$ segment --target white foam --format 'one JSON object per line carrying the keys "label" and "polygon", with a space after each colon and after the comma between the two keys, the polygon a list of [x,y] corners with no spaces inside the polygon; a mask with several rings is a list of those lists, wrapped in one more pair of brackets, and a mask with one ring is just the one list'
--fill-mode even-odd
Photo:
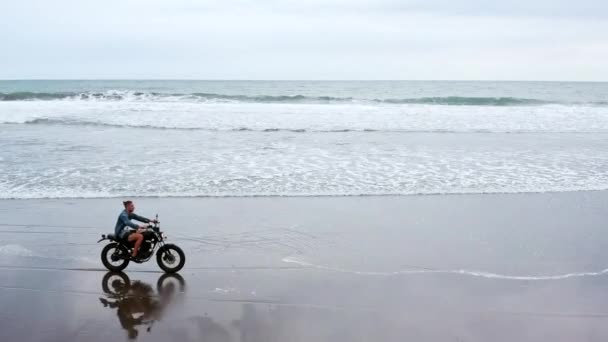
{"label": "white foam", "polygon": [[30,250],[20,245],[16,244],[10,244],[6,245],[0,246],[0,255],[9,256],[29,257],[34,256],[34,253]]}
{"label": "white foam", "polygon": [[493,279],[532,281],[538,281],[561,280],[571,278],[597,276],[608,274],[608,269],[604,269],[596,272],[580,272],[551,275],[507,275],[489,272],[460,269],[461,270],[455,270],[425,269],[413,270],[407,270],[388,272],[380,272],[352,270],[311,263],[292,257],[287,257],[282,259],[283,262],[296,264],[305,267],[328,271],[369,276],[395,276],[404,275],[427,274],[452,274]]}
{"label": "white foam", "polygon": [[155,102],[138,101],[134,102],[82,101],[18,101],[14,102],[0,102],[0,122],[18,124],[46,120],[68,124],[90,124],[129,127],[233,131],[244,128],[259,131],[278,129],[301,131],[339,131],[343,130],[360,131],[370,130],[381,131],[426,132],[608,132],[608,107],[563,105],[553,105],[525,107],[449,106],[415,104],[405,105],[335,104],[331,105],[315,104],[215,103]]}
{"label": "white foam", "polygon": [[[546,192],[608,189],[608,145],[604,136],[608,131],[608,107],[551,105],[514,107],[357,104],[297,104],[152,102],[145,99],[134,101],[0,101],[0,121],[14,124],[3,128],[2,140],[3,146],[0,179],[0,198],[71,198],[142,196],[345,196]],[[376,133],[310,133],[346,130],[363,131],[371,128]],[[150,130],[143,127],[191,129],[196,131]],[[268,129],[307,130],[303,132],[263,132]],[[130,156],[142,156],[146,158],[128,158],[122,142],[128,143]],[[508,135],[495,132],[527,132],[532,134]],[[439,134],[439,132],[478,132],[467,134]],[[435,132],[431,134],[402,134],[402,132]],[[240,133],[239,128],[255,129]],[[92,128],[84,125],[105,125]]]}
{"label": "white foam", "polygon": [[213,292],[221,294],[235,294],[233,293],[239,294],[241,291],[235,288],[215,288],[213,291]]}
{"label": "white foam", "polygon": [[[105,151],[90,158],[88,152],[77,153],[69,151],[59,155],[52,143],[48,145],[18,146],[18,154],[36,154],[38,159],[31,164],[2,163],[7,165],[0,174],[0,198],[89,198],[135,196],[183,197],[298,196],[358,196],[440,194],[510,193],[608,190],[608,156],[601,145],[584,150],[550,147],[523,151],[499,146],[470,146],[468,150],[451,146],[435,148],[420,147],[391,151],[391,140],[383,147],[379,138],[367,143],[360,137],[353,147],[318,146],[307,140],[265,151],[266,141],[258,143],[248,137],[243,142],[229,137],[201,154],[197,143],[183,138],[183,145],[173,142],[178,153],[160,153],[152,158],[127,160],[121,156],[120,146],[113,147],[102,141]],[[149,146],[130,145],[133,155],[145,155]],[[597,144],[593,139],[584,144]]]}

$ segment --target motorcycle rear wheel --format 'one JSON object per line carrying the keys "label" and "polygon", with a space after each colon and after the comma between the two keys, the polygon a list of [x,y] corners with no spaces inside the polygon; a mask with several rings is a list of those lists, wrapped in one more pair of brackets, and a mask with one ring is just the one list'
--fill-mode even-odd
{"label": "motorcycle rear wheel", "polygon": [[115,242],[109,244],[104,247],[101,253],[101,259],[104,266],[109,270],[113,272],[117,272],[121,271],[127,267],[129,263],[129,253],[127,248]]}

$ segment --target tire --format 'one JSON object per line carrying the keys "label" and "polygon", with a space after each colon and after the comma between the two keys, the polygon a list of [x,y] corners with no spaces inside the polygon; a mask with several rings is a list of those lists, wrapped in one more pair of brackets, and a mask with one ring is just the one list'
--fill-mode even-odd
{"label": "tire", "polygon": [[118,295],[127,293],[131,285],[129,277],[125,273],[121,272],[107,272],[104,276],[102,280],[102,289],[104,293],[111,295]]}
{"label": "tire", "polygon": [[[181,248],[175,245],[171,244],[166,244],[157,251],[157,262],[160,268],[167,273],[174,273],[178,272],[182,269],[185,264],[186,259],[184,253]],[[179,261],[174,259],[179,256]]]}
{"label": "tire", "polygon": [[[128,265],[130,260],[128,259],[129,253],[127,248],[117,243],[110,243],[104,247],[101,253],[101,259],[104,266],[110,271],[115,272],[119,272],[125,269]],[[117,252],[128,257],[121,259],[122,262],[118,264],[111,264],[111,255]]]}
{"label": "tire", "polygon": [[185,291],[185,281],[181,275],[172,273],[165,273],[158,279],[157,284],[157,291],[160,295],[168,291],[172,292],[176,290],[181,293]]}

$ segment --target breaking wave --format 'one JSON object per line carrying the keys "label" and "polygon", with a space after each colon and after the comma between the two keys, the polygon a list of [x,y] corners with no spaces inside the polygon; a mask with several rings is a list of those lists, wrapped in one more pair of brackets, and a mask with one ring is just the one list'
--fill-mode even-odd
{"label": "breaking wave", "polygon": [[[432,133],[474,133],[483,134],[498,133],[515,134],[538,133],[538,130],[532,129],[487,129],[481,128],[459,129],[447,129],[443,128],[429,129],[413,129],[397,128],[389,129],[367,128],[348,128],[326,129],[299,128],[259,127],[240,127],[228,128],[206,127],[187,127],[156,124],[122,124],[82,119],[70,118],[61,119],[41,118],[29,120],[22,122],[0,122],[7,124],[43,125],[74,126],[85,126],[114,128],[137,129],[164,130],[193,131],[222,132],[251,132],[274,133],[286,132],[289,133],[349,133],[353,132],[364,133]],[[585,131],[577,130],[543,130],[544,133],[605,133],[605,128]]]}
{"label": "breaking wave", "polygon": [[[388,98],[384,99],[372,98],[367,99],[363,98],[322,96],[288,95],[239,95],[208,93],[163,93],[155,92],[117,91],[93,92],[22,92],[0,93],[0,101],[42,101],[59,100],[82,101],[129,101],[176,102],[209,102],[214,103],[231,102],[254,103],[314,103],[318,104],[347,103],[394,104],[418,104],[456,106],[528,106],[561,103],[557,101],[547,101],[527,98],[507,97],[468,97],[456,96],[434,97],[400,98]],[[589,105],[607,105],[607,102],[596,102]]]}

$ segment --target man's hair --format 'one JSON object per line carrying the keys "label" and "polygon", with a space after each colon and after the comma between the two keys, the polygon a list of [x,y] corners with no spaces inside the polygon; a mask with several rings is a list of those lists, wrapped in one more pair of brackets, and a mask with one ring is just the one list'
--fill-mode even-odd
{"label": "man's hair", "polygon": [[129,205],[133,203],[132,202],[131,200],[126,200],[128,201],[123,201],[123,204],[125,208]]}

